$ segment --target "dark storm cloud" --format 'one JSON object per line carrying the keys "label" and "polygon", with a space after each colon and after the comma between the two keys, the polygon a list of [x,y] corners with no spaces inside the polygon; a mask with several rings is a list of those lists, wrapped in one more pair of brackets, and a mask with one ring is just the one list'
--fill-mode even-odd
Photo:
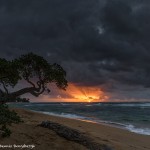
{"label": "dark storm cloud", "polygon": [[25,53],[32,51],[45,57],[50,62],[59,62],[67,71],[69,81],[82,85],[100,85],[107,88],[110,88],[110,84],[124,84],[136,86],[150,87],[150,41],[150,1],[146,0],[80,0],[25,0],[27,1],[19,0],[6,0],[8,1],[0,0],[0,53],[1,57],[5,57],[11,59]]}

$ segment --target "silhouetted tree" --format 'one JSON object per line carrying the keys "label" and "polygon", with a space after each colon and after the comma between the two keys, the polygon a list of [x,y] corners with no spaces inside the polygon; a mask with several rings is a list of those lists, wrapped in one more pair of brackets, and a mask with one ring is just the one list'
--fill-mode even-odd
{"label": "silhouetted tree", "polygon": [[[50,92],[49,85],[51,83],[55,83],[58,88],[65,90],[67,86],[66,73],[63,68],[59,65],[55,63],[53,64],[49,64],[43,57],[36,55],[32,53],[28,53],[30,54],[23,55],[19,58],[12,61],[8,61],[5,59],[0,59],[0,96],[2,100],[8,99],[9,98],[14,99],[24,94],[29,93],[37,97],[45,91],[49,93]],[[23,80],[27,82],[30,86],[28,87],[24,87],[14,92],[9,91],[10,89],[15,87],[20,80]]]}

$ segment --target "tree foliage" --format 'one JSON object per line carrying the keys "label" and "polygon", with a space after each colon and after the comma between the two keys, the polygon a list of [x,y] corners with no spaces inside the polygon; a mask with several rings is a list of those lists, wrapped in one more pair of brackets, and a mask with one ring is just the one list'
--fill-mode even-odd
{"label": "tree foliage", "polygon": [[17,83],[20,78],[19,77],[18,71],[14,65],[14,64],[9,61],[8,61],[5,59],[0,59],[0,86],[3,87],[3,91],[1,87],[0,89],[0,95],[3,95],[4,97],[4,93],[7,94],[8,94],[8,86],[14,87]]}
{"label": "tree foliage", "polygon": [[[32,53],[29,53],[11,61],[8,61],[4,59],[0,59],[0,86],[1,84],[0,92],[0,96],[3,98],[7,97],[12,98],[16,98],[24,94],[29,93],[35,96],[38,96],[44,92],[50,92],[49,85],[51,83],[55,83],[58,88],[65,90],[67,86],[66,73],[63,68],[59,65],[55,63],[53,64],[49,64],[43,57],[36,55]],[[14,88],[20,80],[22,80],[26,81],[29,85],[28,87],[24,87],[14,92],[9,92],[10,87]]]}
{"label": "tree foliage", "polygon": [[10,136],[11,132],[10,130],[7,126],[12,124],[13,123],[17,123],[22,122],[21,118],[19,117],[15,111],[11,111],[9,110],[7,105],[5,104],[1,105],[0,106],[0,132],[2,137],[6,137]]}

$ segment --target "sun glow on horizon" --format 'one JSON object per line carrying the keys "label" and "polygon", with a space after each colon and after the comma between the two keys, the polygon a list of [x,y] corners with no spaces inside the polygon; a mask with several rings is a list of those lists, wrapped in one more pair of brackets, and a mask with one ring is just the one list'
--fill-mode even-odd
{"label": "sun glow on horizon", "polygon": [[[60,90],[55,86],[54,85],[50,88],[53,89],[51,95],[43,94],[39,97],[39,101],[50,102],[89,102],[87,103],[96,102],[105,102],[107,101],[109,97],[99,88],[101,87],[95,86],[82,86],[71,83],[70,82],[66,90],[67,91]],[[38,101],[37,99],[34,101]]]}
{"label": "sun glow on horizon", "polygon": [[91,102],[106,101],[104,100],[108,97],[106,96],[105,96],[103,91],[98,87],[94,87],[82,86],[78,86],[74,84],[70,83],[72,84],[69,84],[68,89],[66,91],[75,101],[80,102],[78,101],[85,102]]}

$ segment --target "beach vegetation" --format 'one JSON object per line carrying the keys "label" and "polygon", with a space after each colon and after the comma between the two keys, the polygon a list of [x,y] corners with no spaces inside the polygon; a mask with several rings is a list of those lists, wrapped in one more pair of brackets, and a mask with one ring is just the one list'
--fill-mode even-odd
{"label": "beach vegetation", "polygon": [[7,127],[9,126],[13,123],[18,123],[23,121],[21,119],[14,110],[11,110],[7,107],[9,106],[5,104],[1,104],[0,107],[0,136],[5,137],[9,137],[11,133],[11,130]]}

